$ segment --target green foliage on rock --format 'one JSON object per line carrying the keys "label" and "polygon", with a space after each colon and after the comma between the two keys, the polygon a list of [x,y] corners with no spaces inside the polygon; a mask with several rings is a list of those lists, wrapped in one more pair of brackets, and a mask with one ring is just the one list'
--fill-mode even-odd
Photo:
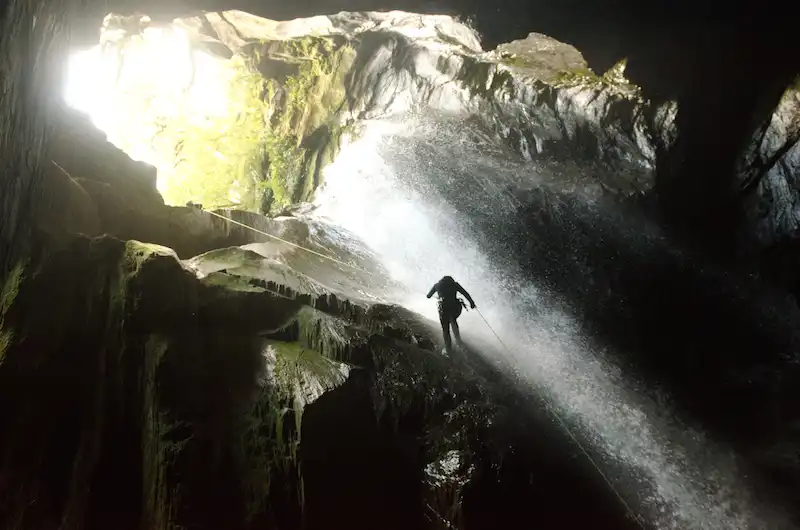
{"label": "green foliage on rock", "polygon": [[4,322],[6,314],[13,304],[16,299],[19,292],[20,284],[23,278],[24,266],[19,262],[9,273],[0,289],[0,363],[2,363],[6,351],[13,340],[14,334],[12,330],[5,329]]}
{"label": "green foliage on rock", "polygon": [[637,86],[632,84],[624,77],[624,73],[627,63],[627,59],[622,59],[600,76],[596,74],[589,67],[579,69],[561,72],[557,77],[554,86],[567,88],[572,87],[582,87],[599,89],[604,88],[609,88],[618,92],[629,96],[638,97],[640,90]]}
{"label": "green foliage on rock", "polygon": [[[275,213],[292,204],[309,198],[319,183],[320,169],[331,161],[338,150],[342,127],[337,113],[345,101],[345,78],[355,57],[355,51],[342,39],[308,36],[291,40],[255,42],[243,48],[229,60],[215,59],[223,94],[218,94],[209,87],[208,105],[198,110],[194,85],[184,94],[147,96],[155,90],[146,83],[133,84],[129,113],[136,124],[125,147],[131,149],[143,142],[152,141],[152,149],[161,161],[172,161],[172,167],[159,173],[161,191],[167,203],[182,205],[192,200],[208,208],[228,207]],[[132,40],[127,46],[137,46]]]}
{"label": "green foliage on rock", "polygon": [[266,140],[264,119],[266,107],[263,97],[265,90],[265,81],[260,75],[249,68],[243,58],[235,55],[231,60],[230,65],[234,72],[226,95],[228,102],[228,112],[221,116],[212,116],[202,120],[187,114],[180,114],[162,122],[161,129],[155,140],[164,151],[172,152],[176,161],[174,170],[165,184],[163,191],[166,202],[174,204],[183,204],[190,200],[200,203],[207,207],[220,207],[235,204],[250,210],[257,206],[257,183],[260,178],[263,160],[263,146]]}
{"label": "green foliage on rock", "polygon": [[[267,174],[261,189],[269,189],[272,197],[271,210],[276,211],[298,201],[308,199],[319,183],[319,173],[323,166],[331,161],[338,146],[341,125],[336,116],[345,100],[345,77],[355,56],[355,51],[348,45],[336,44],[332,39],[310,36],[279,43],[263,43],[268,59],[283,61],[294,65],[297,69],[284,80],[268,79],[268,100],[270,117],[266,136],[265,149]],[[256,53],[256,59],[262,59],[262,53]]]}

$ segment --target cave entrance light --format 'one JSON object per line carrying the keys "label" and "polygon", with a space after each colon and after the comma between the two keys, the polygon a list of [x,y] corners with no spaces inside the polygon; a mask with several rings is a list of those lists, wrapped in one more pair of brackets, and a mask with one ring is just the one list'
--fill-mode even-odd
{"label": "cave entrance light", "polygon": [[[215,57],[194,47],[189,36],[179,27],[169,25],[158,27],[147,27],[138,35],[123,35],[120,30],[102,29],[100,44],[69,56],[63,98],[68,105],[87,114],[96,127],[105,133],[109,141],[134,159],[154,166],[158,173],[158,188],[167,203],[183,205],[189,200],[201,201],[208,196],[207,189],[219,184],[214,182],[201,182],[210,172],[227,175],[226,165],[239,164],[227,144],[232,143],[228,129],[235,120],[233,116],[249,103],[245,98],[231,98],[231,87],[239,74],[234,61]],[[220,186],[218,202],[238,203],[243,195],[236,179]]]}

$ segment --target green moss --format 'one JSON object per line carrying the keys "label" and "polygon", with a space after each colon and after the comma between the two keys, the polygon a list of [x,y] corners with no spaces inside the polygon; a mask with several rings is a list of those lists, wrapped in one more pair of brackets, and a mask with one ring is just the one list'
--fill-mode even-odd
{"label": "green moss", "polygon": [[265,105],[263,96],[264,80],[249,68],[244,58],[235,55],[227,65],[230,79],[224,96],[229,110],[221,114],[210,114],[203,119],[198,119],[189,108],[177,107],[177,113],[165,114],[158,107],[148,108],[144,111],[151,114],[156,131],[152,143],[157,152],[175,161],[173,169],[165,176],[161,190],[166,203],[182,205],[191,200],[212,208],[234,203],[244,207],[252,207],[256,197],[256,185],[263,161],[264,123]]}
{"label": "green moss", "polygon": [[[349,371],[346,366],[329,359],[313,349],[298,342],[269,341],[267,345],[267,356],[270,366],[264,388],[252,407],[245,416],[241,439],[241,448],[248,472],[244,481],[249,516],[263,512],[270,498],[270,485],[275,478],[296,481],[298,499],[302,506],[302,472],[297,453],[301,439],[302,414],[306,406],[316,400],[325,392],[345,383]],[[289,417],[294,418],[293,422],[286,422]]]}
{"label": "green moss", "polygon": [[348,347],[352,338],[343,320],[306,306],[297,315],[297,322],[300,339],[306,344],[330,359],[346,362],[350,362]]}
{"label": "green moss", "polygon": [[19,262],[10,272],[6,278],[0,290],[0,363],[2,363],[6,352],[12,343],[14,336],[14,331],[5,328],[5,315],[14,303],[19,293],[19,288],[24,276],[25,265]]}
{"label": "green moss", "polygon": [[251,284],[248,278],[240,276],[218,272],[214,272],[206,276],[203,280],[203,284],[210,286],[223,287],[228,290],[240,292],[261,293],[267,292],[265,289]]}
{"label": "green moss", "polygon": [[627,64],[627,59],[623,59],[610,68],[603,74],[599,76],[588,67],[559,73],[554,84],[559,87],[578,87],[601,88],[610,88],[621,93],[637,97],[640,91],[639,87],[630,83],[624,76],[624,71]]}
{"label": "green moss", "polygon": [[538,63],[527,57],[520,55],[512,54],[503,52],[500,56],[500,61],[503,65],[520,68],[531,68],[536,67]]}
{"label": "green moss", "polygon": [[603,79],[595,74],[589,67],[574,70],[561,72],[557,77],[557,84],[565,86],[584,86],[603,83]]}
{"label": "green moss", "polygon": [[[355,56],[355,51],[348,45],[337,46],[331,38],[305,37],[285,42],[281,50],[272,54],[297,64],[296,73],[288,76],[282,83],[274,79],[268,80],[268,97],[273,115],[267,132],[265,146],[267,173],[262,189],[269,187],[273,197],[272,210],[277,211],[293,203],[308,199],[318,184],[319,173],[325,161],[332,157],[319,157],[320,152],[331,148],[329,139],[339,134],[340,125],[337,120],[337,112],[345,101],[344,79]],[[319,130],[324,138],[315,142],[308,142]]]}

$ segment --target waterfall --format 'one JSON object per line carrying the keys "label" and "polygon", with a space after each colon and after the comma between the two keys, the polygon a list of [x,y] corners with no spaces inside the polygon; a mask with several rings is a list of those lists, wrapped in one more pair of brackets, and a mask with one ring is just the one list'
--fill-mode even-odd
{"label": "waterfall", "polygon": [[[480,310],[509,348],[504,350],[475,312],[466,312],[460,319],[462,334],[467,342],[495,345],[479,349],[489,361],[514,368],[514,378],[547,397],[592,453],[613,484],[647,526],[662,529],[738,529],[783,527],[782,517],[755,502],[732,453],[704,436],[702,430],[676,418],[661,393],[649,389],[619,368],[602,345],[588,336],[576,314],[565,309],[568,301],[526,273],[511,248],[524,238],[535,239],[518,220],[526,205],[519,192],[544,192],[546,215],[563,217],[567,225],[580,216],[602,230],[626,230],[644,246],[657,244],[657,231],[642,224],[638,226],[616,225],[591,198],[546,191],[557,178],[546,170],[517,159],[461,120],[438,117],[410,117],[402,120],[369,122],[326,171],[324,185],[317,194],[316,214],[357,236],[377,255],[393,280],[404,287],[394,301],[435,320],[435,303],[424,295],[441,276],[449,273],[471,293]],[[539,258],[563,260],[564,268],[578,271],[595,269],[599,264],[581,262],[566,244],[559,254]],[[580,202],[583,214],[570,209],[569,200]]]}

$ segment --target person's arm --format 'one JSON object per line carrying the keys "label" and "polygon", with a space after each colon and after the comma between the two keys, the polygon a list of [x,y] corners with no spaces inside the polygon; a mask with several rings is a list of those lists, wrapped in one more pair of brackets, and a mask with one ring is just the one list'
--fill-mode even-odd
{"label": "person's arm", "polygon": [[427,294],[426,298],[431,298],[436,291],[437,289],[438,284],[434,284],[434,285]]}
{"label": "person's arm", "polygon": [[458,283],[456,283],[456,287],[457,291],[464,295],[470,303],[472,309],[475,309],[475,303],[469,293]]}

